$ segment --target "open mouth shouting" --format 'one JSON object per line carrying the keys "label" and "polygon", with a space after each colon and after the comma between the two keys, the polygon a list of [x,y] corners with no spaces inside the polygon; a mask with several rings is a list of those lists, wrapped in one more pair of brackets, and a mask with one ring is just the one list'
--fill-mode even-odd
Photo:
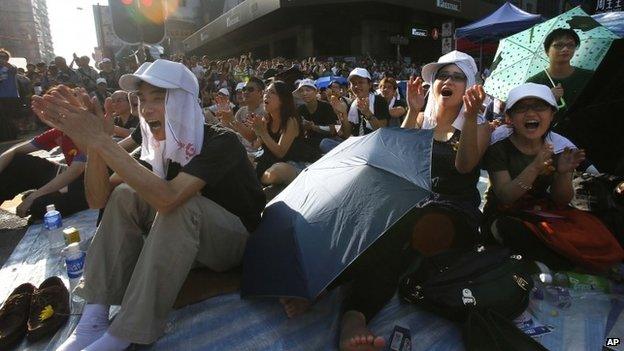
{"label": "open mouth shouting", "polygon": [[156,120],[146,120],[146,122],[151,130],[154,131],[158,130],[162,127],[162,123],[160,121]]}
{"label": "open mouth shouting", "polygon": [[531,131],[539,129],[540,121],[534,119],[530,119],[530,120],[525,121],[524,125],[526,129]]}
{"label": "open mouth shouting", "polygon": [[453,90],[447,87],[443,87],[441,90],[441,95],[444,97],[449,97],[453,95]]}

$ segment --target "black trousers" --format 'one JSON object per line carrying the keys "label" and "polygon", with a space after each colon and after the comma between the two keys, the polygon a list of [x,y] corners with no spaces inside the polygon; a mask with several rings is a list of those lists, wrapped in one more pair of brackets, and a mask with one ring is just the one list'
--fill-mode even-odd
{"label": "black trousers", "polygon": [[[28,190],[40,188],[54,178],[57,174],[58,165],[42,158],[29,155],[16,155],[13,160],[4,171],[0,172],[0,203],[6,200],[12,199],[18,194]],[[84,187],[83,175],[82,175],[68,185],[68,192],[65,193],[55,192],[47,194],[35,199],[30,209],[30,213],[34,219],[42,219],[46,211],[46,206],[50,204],[54,204],[57,210],[65,217],[88,208],[85,196]]]}
{"label": "black trousers", "polygon": [[[474,243],[476,236],[475,230],[462,217],[459,213],[448,209],[432,206],[423,208],[416,208],[412,210],[403,217],[383,236],[372,245],[328,288],[331,288],[350,281],[352,284],[346,296],[342,306],[343,312],[354,310],[363,313],[366,318],[367,323],[383,308],[394,295],[397,290],[400,280],[412,263],[423,255],[411,248],[412,235],[415,225],[424,214],[433,212],[448,215],[452,221],[455,233],[452,247],[469,247]],[[422,233],[430,237],[434,237],[436,233]]]}
{"label": "black trousers", "polygon": [[18,98],[0,98],[0,141],[12,140],[16,138],[18,133],[15,123],[16,117],[20,106]]}

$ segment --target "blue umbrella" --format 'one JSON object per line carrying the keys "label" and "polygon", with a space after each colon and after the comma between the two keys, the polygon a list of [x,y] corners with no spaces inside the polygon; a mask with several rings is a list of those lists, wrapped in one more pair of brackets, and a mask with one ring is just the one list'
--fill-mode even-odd
{"label": "blue umbrella", "polygon": [[314,299],[350,264],[404,215],[430,194],[430,170],[432,139],[432,130],[410,130],[395,128],[383,128],[366,136],[350,138],[305,170],[281,193],[266,206],[260,226],[249,238],[243,260],[242,296],[288,296]]}
{"label": "blue umbrella", "polygon": [[316,80],[315,83],[316,87],[319,89],[328,87],[332,81],[335,81],[342,85],[346,85],[349,81],[347,79],[341,76],[329,76],[325,77],[322,77]]}

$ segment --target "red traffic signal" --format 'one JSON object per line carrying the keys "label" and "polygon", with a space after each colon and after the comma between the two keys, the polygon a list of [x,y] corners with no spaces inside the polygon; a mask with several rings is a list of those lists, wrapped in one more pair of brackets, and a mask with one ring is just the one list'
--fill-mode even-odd
{"label": "red traffic signal", "polygon": [[120,39],[129,44],[137,44],[142,43],[155,44],[160,42],[164,38],[165,30],[165,13],[163,0],[109,0],[114,31]]}

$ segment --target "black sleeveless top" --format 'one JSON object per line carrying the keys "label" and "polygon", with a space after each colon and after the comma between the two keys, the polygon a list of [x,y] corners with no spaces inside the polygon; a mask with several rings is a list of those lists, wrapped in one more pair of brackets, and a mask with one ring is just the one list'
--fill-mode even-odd
{"label": "black sleeveless top", "polygon": [[470,172],[466,174],[462,174],[458,172],[455,166],[455,160],[459,143],[461,132],[457,129],[450,139],[444,142],[438,141],[434,139],[432,151],[431,179],[432,181],[432,191],[445,197],[465,201],[474,202],[477,209],[481,200],[477,185],[480,175],[480,167],[476,167]]}
{"label": "black sleeveless top", "polygon": [[[301,162],[313,162],[320,158],[321,154],[319,149],[312,146],[305,142],[303,135],[300,133],[293,141],[285,156],[281,158],[276,157],[267,147],[264,147],[264,152],[257,160],[256,172],[259,179],[262,175],[269,167],[278,162],[292,161]],[[282,131],[272,132],[270,126],[268,132],[273,140],[277,143],[281,137]]]}

